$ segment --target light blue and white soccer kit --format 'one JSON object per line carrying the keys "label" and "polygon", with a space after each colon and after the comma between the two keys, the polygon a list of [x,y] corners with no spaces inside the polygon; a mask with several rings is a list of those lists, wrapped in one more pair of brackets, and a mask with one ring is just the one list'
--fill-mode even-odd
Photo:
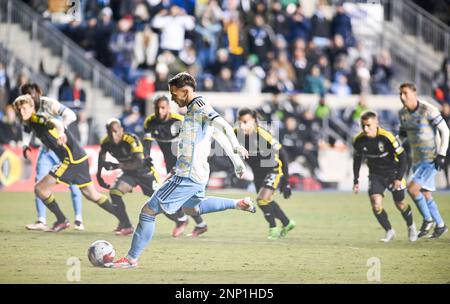
{"label": "light blue and white soccer kit", "polygon": [[[60,161],[54,152],[43,146],[40,149],[36,166],[36,182],[38,181],[48,174],[52,168],[60,163]],[[38,113],[44,113],[47,115],[60,119],[63,117],[64,111],[71,109],[69,109],[54,99],[47,97],[41,97]],[[80,189],[74,185],[69,186],[71,193],[72,203],[75,215],[75,221],[82,221],[82,195]],[[46,207],[42,200],[37,196],[35,196],[35,203],[39,222],[46,224]],[[58,111],[54,111],[57,107]]]}
{"label": "light blue and white soccer kit", "polygon": [[[157,213],[165,212],[173,215],[180,207],[193,208],[200,214],[222,211],[228,209],[236,209],[236,201],[232,199],[205,196],[205,190],[209,177],[209,170],[208,157],[210,153],[212,138],[215,129],[211,124],[216,119],[224,121],[216,111],[199,96],[196,96],[187,107],[187,112],[184,119],[179,136],[177,161],[175,174],[158,189],[147,202],[147,206]],[[131,247],[128,253],[128,258],[137,259],[153,236],[155,225],[155,217],[141,212],[139,219],[139,223],[133,236]],[[225,121],[223,127],[228,128],[226,134],[233,147],[240,146],[231,127]]]}
{"label": "light blue and white soccer kit", "polygon": [[[426,102],[420,101],[417,109],[412,112],[405,108],[401,109],[399,113],[401,133],[406,132],[408,140],[411,146],[412,154],[412,168],[413,172],[412,181],[420,185],[424,190],[431,191],[436,191],[435,178],[437,171],[434,164],[434,160],[437,154],[446,155],[448,144],[448,128],[438,109],[432,105]],[[443,227],[444,223],[433,197],[428,202],[421,192],[417,197],[413,198],[419,210],[426,221],[430,221],[433,219],[438,227]],[[441,138],[441,144],[438,148],[436,141],[437,129],[440,133],[445,134],[445,138]]]}

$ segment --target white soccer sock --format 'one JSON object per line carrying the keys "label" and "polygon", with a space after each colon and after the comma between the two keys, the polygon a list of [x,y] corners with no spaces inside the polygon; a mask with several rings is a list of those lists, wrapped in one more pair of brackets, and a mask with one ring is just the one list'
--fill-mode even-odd
{"label": "white soccer sock", "polygon": [[40,217],[39,216],[38,221],[44,224],[46,224],[46,218],[42,217]]}
{"label": "white soccer sock", "polygon": [[201,228],[203,228],[207,226],[206,222],[204,221],[202,221],[202,222],[196,225],[196,227]]}
{"label": "white soccer sock", "polygon": [[187,215],[185,215],[177,219],[177,221],[182,222],[184,222],[188,220]]}

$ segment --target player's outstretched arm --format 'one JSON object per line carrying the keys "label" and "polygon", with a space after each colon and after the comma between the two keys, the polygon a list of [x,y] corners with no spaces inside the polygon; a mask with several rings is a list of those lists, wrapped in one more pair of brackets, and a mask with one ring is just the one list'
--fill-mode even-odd
{"label": "player's outstretched arm", "polygon": [[234,167],[235,173],[239,178],[242,178],[246,170],[246,167],[243,161],[239,155],[235,153],[233,149],[231,148],[232,146],[230,140],[226,137],[224,133],[220,132],[218,129],[214,129],[213,136],[214,139],[223,149],[232,162]]}
{"label": "player's outstretched arm", "polygon": [[244,159],[248,158],[248,152],[245,148],[240,145],[232,127],[222,118],[222,117],[218,116],[211,121],[211,125],[226,136],[231,144],[234,153],[240,154],[238,155]]}
{"label": "player's outstretched arm", "polygon": [[439,132],[440,138],[440,146],[438,147],[437,154],[438,154],[435,159],[435,166],[437,170],[440,170],[444,168],[445,164],[445,159],[449,144],[450,131],[445,121],[442,119],[436,126]]}

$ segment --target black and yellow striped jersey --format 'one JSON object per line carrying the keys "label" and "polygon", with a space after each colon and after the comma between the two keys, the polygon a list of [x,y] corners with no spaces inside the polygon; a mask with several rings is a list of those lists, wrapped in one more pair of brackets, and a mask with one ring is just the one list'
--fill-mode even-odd
{"label": "black and yellow striped jersey", "polygon": [[65,134],[67,138],[66,144],[62,145],[58,145],[57,140],[59,136],[58,132],[56,128],[49,128],[47,124],[51,118],[45,114],[41,113],[38,114],[34,113],[29,120],[28,125],[35,134],[47,148],[53,151],[58,157],[62,162],[64,159],[68,159],[70,163],[75,164],[80,163],[87,159],[87,155],[85,151],[80,144],[69,131],[65,128]]}
{"label": "black and yellow striped jersey", "polygon": [[353,139],[354,157],[360,162],[362,158],[366,158],[369,169],[369,174],[374,174],[384,176],[393,175],[403,175],[399,160],[399,156],[405,152],[399,141],[392,133],[380,127],[379,126],[376,137],[373,138],[367,137],[362,131]]}
{"label": "black and yellow striped jersey", "polygon": [[282,145],[274,138],[270,132],[259,126],[258,126],[255,132],[249,135],[245,135],[236,128],[234,130],[240,144],[246,148],[249,153],[249,158],[245,160],[255,173],[256,172],[266,171],[269,169],[277,168],[284,165],[280,159],[279,154]]}
{"label": "black and yellow striped jersey", "polygon": [[146,141],[156,141],[158,144],[164,156],[166,166],[168,170],[175,166],[177,157],[176,152],[176,144],[173,144],[178,136],[180,131],[181,125],[184,119],[182,115],[175,113],[170,113],[170,117],[167,121],[163,121],[157,118],[155,114],[152,114],[147,117],[144,123],[144,130],[145,134],[143,140]]}
{"label": "black and yellow striped jersey", "polygon": [[[104,155],[107,151],[109,153],[121,163],[132,161],[136,159],[136,155],[134,154],[139,154],[137,158],[144,159],[143,150],[143,146],[137,135],[131,133],[125,132],[122,137],[122,140],[117,144],[110,140],[108,136],[105,136],[101,141],[101,146],[100,155]],[[148,171],[148,168],[144,168],[137,170],[137,173],[143,173]]]}

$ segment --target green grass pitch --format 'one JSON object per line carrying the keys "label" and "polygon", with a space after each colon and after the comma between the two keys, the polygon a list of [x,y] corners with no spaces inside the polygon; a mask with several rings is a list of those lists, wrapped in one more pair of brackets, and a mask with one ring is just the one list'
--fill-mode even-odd
{"label": "green grass pitch", "polygon": [[[0,195],[0,232],[1,242],[0,283],[70,283],[67,278],[73,266],[66,264],[69,258],[74,257],[80,260],[79,283],[317,283],[375,283],[367,279],[373,265],[368,264],[368,259],[377,258],[381,283],[450,283],[450,232],[437,240],[421,239],[413,244],[407,240],[406,226],[400,214],[394,206],[389,193],[384,204],[397,235],[396,240],[386,244],[378,241],[385,234],[371,212],[367,194],[354,195],[350,193],[327,192],[323,193],[295,193],[290,200],[284,200],[278,194],[276,198],[289,217],[297,221],[297,226],[287,237],[276,241],[267,240],[268,227],[260,210],[255,214],[234,210],[205,215],[209,229],[207,233],[195,239],[184,236],[177,239],[171,238],[172,222],[163,216],[158,216],[154,239],[141,256],[139,268],[130,270],[93,268],[86,257],[87,247],[95,240],[104,239],[110,241],[115,247],[118,256],[127,253],[132,237],[116,237],[112,232],[117,223],[115,219],[92,203],[84,201],[83,210],[86,232],[77,232],[71,228],[57,234],[25,231],[24,225],[36,219],[32,193],[2,193]],[[135,225],[145,197],[138,193],[125,195],[127,209]],[[450,224],[450,193],[441,192],[434,195],[445,220]],[[68,193],[57,193],[56,197],[65,213],[73,221],[73,212]],[[232,197],[255,196],[246,192],[208,191],[209,195]],[[422,220],[415,206],[413,206],[415,221],[419,227]],[[49,215],[48,221],[53,223],[54,215]],[[188,232],[194,227],[191,221]]]}

